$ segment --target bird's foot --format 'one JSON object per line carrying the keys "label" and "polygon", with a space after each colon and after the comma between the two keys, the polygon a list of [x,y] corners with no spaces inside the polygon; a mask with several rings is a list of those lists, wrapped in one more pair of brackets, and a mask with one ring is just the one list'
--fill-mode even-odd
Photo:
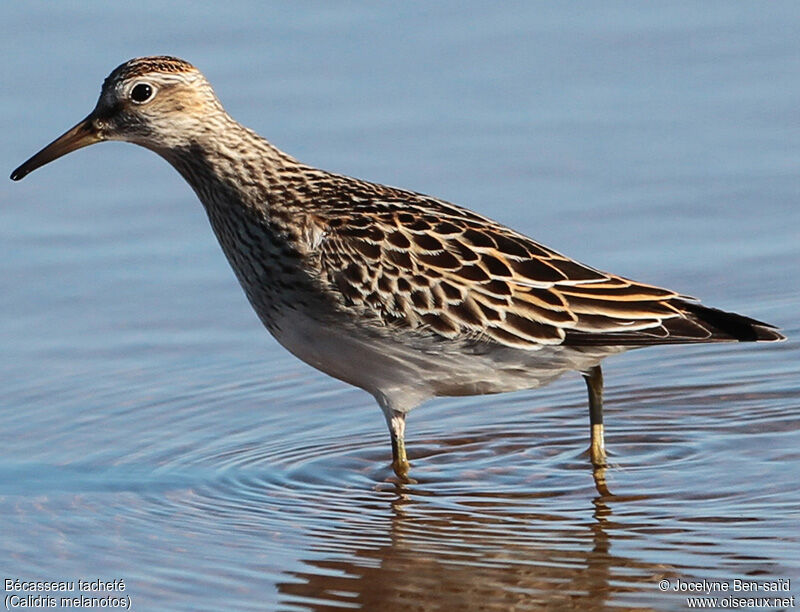
{"label": "bird's foot", "polygon": [[401,460],[395,459],[392,463],[392,467],[398,483],[403,484],[415,484],[418,482],[409,476],[410,464],[404,456]]}

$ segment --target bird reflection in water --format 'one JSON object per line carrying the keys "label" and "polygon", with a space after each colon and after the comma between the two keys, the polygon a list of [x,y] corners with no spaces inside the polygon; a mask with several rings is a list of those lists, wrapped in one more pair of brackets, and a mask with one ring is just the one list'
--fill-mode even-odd
{"label": "bird reflection in water", "polygon": [[576,523],[576,514],[548,512],[546,503],[541,503],[542,512],[531,512],[538,498],[550,497],[553,493],[473,493],[459,503],[451,497],[437,507],[437,493],[415,485],[397,484],[387,536],[383,541],[349,547],[342,533],[342,542],[320,542],[327,551],[341,543],[341,554],[307,560],[308,571],[296,572],[278,586],[284,603],[301,602],[315,611],[345,607],[385,611],[427,609],[457,610],[602,609],[621,592],[647,590],[664,575],[665,567],[610,552],[615,526],[611,506],[616,498],[599,495],[592,500],[594,508]]}

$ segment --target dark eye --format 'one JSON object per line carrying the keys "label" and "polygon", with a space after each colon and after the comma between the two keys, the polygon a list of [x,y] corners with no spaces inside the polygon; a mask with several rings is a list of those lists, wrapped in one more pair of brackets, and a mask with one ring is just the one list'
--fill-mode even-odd
{"label": "dark eye", "polygon": [[139,83],[133,87],[130,94],[131,100],[137,103],[143,103],[149,100],[153,95],[154,91],[151,85],[144,83]]}

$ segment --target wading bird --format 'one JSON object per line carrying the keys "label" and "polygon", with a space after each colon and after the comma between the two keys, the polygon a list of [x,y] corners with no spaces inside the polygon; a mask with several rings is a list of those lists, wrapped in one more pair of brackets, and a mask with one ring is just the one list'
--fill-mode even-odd
{"label": "wading bird", "polygon": [[372,393],[383,411],[390,430],[394,471],[401,480],[408,479],[409,465],[404,444],[405,414],[431,397],[491,394],[540,387],[572,369],[584,374],[588,390],[591,433],[590,456],[599,490],[605,491],[601,360],[606,356],[646,345],[740,341],[776,341],[784,338],[772,325],[706,306],[673,291],[640,283],[581,264],[483,216],[437,198],[335,174],[300,163],[228,116],[205,77],[185,60],[162,56],[132,59],[118,67],[105,79],[96,108],[84,119],[13,172],[14,181],[71,151],[102,141],[126,141],[151,149],[169,162],[190,184],[205,208],[212,227],[248,299],[265,326],[286,349],[321,371]]}

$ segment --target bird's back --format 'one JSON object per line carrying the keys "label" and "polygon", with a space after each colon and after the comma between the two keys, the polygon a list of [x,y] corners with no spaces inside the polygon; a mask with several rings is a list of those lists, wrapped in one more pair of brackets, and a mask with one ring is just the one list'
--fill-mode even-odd
{"label": "bird's back", "polygon": [[456,205],[424,195],[326,173],[316,174],[324,198],[315,201],[319,228],[311,257],[322,282],[341,308],[366,321],[393,329],[407,329],[449,340],[479,340],[524,350],[543,345],[596,346],[640,346],[649,344],[778,340],[783,337],[770,325],[749,318],[700,305],[697,301],[675,292],[607,273],[577,262],[509,228]]}

